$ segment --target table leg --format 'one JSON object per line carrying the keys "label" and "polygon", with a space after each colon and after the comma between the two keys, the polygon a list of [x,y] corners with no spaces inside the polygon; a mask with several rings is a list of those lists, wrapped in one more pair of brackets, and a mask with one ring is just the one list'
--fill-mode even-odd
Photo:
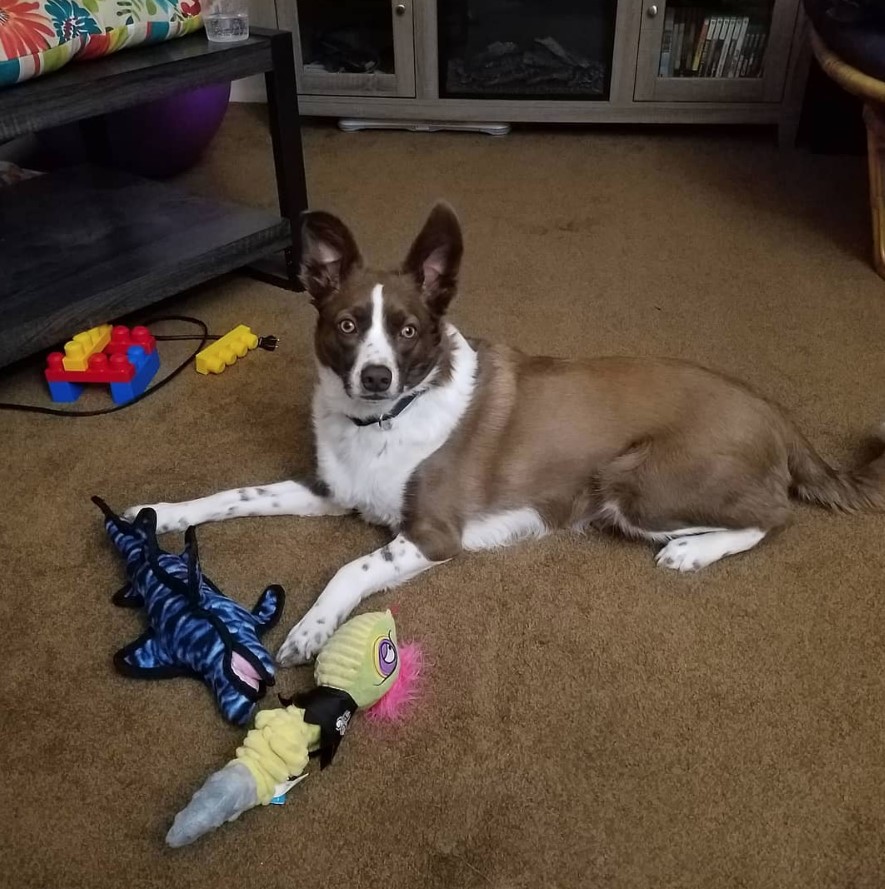
{"label": "table leg", "polygon": [[885,116],[883,116],[883,106],[877,103],[868,102],[863,110],[867,131],[870,199],[872,216],[874,265],[879,275],[885,278]]}
{"label": "table leg", "polygon": [[258,268],[254,269],[261,278],[299,292],[303,290],[298,277],[301,253],[301,215],[308,207],[294,58],[291,33],[277,33],[271,39],[272,69],[265,74],[269,118],[279,203],[281,215],[290,220],[292,227],[292,244],[285,252],[285,268],[281,275]]}

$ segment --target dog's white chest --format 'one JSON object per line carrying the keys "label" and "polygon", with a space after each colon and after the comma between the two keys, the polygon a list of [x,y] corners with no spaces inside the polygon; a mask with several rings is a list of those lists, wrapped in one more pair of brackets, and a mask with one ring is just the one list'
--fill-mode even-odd
{"label": "dog's white chest", "polygon": [[408,434],[407,423],[397,424],[387,432],[375,427],[357,427],[347,418],[328,418],[317,426],[317,452],[319,476],[327,484],[336,503],[359,511],[367,521],[396,527],[401,523],[403,498],[409,480],[416,467],[443,443],[415,440]]}
{"label": "dog's white chest", "polygon": [[470,404],[475,381],[476,354],[456,330],[451,329],[456,345],[451,379],[444,384],[430,389],[419,397],[385,430],[376,426],[357,426],[342,409],[340,386],[336,376],[322,370],[312,406],[317,446],[317,466],[319,478],[329,487],[333,501],[346,508],[358,510],[367,521],[398,527],[403,517],[403,501],[409,480],[418,466],[447,441]]}

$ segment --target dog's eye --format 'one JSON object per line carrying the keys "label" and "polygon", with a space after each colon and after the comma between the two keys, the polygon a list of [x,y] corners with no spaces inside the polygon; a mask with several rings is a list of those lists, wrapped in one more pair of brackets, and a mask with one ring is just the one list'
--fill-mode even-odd
{"label": "dog's eye", "polygon": [[407,325],[401,330],[400,335],[404,338],[410,339],[415,337],[417,334],[417,328],[412,325]]}
{"label": "dog's eye", "polygon": [[338,322],[338,329],[346,335],[352,335],[356,330],[356,325],[353,320],[346,318]]}

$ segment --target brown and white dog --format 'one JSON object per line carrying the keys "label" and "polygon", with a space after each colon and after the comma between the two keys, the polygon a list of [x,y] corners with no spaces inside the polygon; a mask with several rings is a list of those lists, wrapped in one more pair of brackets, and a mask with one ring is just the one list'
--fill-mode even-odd
{"label": "brown and white dog", "polygon": [[312,406],[316,440],[316,479],[309,484],[292,481],[228,491],[188,502],[155,505],[161,530],[244,516],[269,515],[338,515],[355,511],[370,522],[388,526],[394,536],[389,544],[341,568],[303,619],[290,631],[277,656],[283,665],[309,660],[364,597],[405,581],[465,551],[499,547],[558,529],[604,528],[661,543],[656,563],[678,571],[692,571],[753,547],[788,520],[791,496],[844,510],[885,509],[885,454],[853,473],[832,470],[778,408],[739,383],[697,366],[677,361],[618,358],[571,360],[527,356],[509,348],[466,339],[444,318],[455,291],[463,244],[458,220],[447,204],[436,205],[399,270],[381,272],[365,266],[350,230],[334,216],[316,211],[305,216],[302,278],[318,312],[315,340],[318,375]]}

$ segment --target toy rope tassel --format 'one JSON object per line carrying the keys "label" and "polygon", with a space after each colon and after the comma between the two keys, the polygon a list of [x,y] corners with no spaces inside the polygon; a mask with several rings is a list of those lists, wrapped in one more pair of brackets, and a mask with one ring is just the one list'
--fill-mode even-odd
{"label": "toy rope tassel", "polygon": [[330,764],[357,708],[368,708],[369,718],[388,720],[398,718],[404,706],[413,701],[422,667],[421,651],[414,644],[398,647],[394,619],[389,611],[359,615],[341,626],[318,655],[314,673],[317,688],[295,697],[286,707],[261,711],[233,760],[209,778],[175,819],[165,841],[172,847],[184,846],[257,805],[267,805],[303,775],[310,756],[319,755],[321,769]]}

